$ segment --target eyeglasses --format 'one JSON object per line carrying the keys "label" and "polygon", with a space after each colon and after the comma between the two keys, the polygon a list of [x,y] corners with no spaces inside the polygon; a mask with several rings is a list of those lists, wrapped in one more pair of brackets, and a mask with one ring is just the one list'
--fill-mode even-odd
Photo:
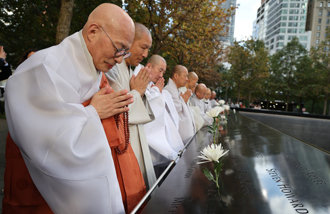
{"label": "eyeglasses", "polygon": [[125,48],[119,49],[118,49],[109,35],[103,28],[101,25],[100,27],[106,35],[110,40],[112,44],[116,50],[115,54],[114,55],[115,58],[123,56],[124,59],[128,58],[131,54],[132,53],[128,52],[127,53],[128,49],[123,49]]}

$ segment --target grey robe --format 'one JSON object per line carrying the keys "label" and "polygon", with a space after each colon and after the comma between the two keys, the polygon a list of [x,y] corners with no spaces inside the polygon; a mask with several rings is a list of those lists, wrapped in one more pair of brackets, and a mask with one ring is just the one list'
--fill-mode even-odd
{"label": "grey robe", "polygon": [[180,119],[179,122],[179,132],[182,139],[185,144],[190,140],[190,138],[194,136],[195,132],[195,130],[194,119],[189,107],[188,106],[180,95],[180,93],[176,85],[172,79],[170,78],[167,85],[164,88],[164,90],[167,90],[171,95]]}
{"label": "grey robe", "polygon": [[132,69],[129,69],[124,59],[123,62],[114,66],[111,70],[106,73],[106,76],[109,81],[111,87],[116,91],[124,89],[128,90],[131,95],[133,95],[134,102],[129,105],[129,119],[130,141],[134,152],[138,161],[140,168],[145,180],[147,186],[151,187],[155,183],[156,179],[152,161],[148,144],[146,140],[143,124],[147,123],[153,120],[154,117],[150,107],[146,99],[141,97],[139,92],[135,90],[131,90],[129,83],[130,79],[133,74]]}

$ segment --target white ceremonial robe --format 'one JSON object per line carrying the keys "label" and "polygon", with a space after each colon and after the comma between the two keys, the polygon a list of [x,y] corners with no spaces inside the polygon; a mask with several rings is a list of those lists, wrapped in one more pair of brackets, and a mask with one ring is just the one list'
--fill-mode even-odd
{"label": "white ceremonial robe", "polygon": [[[166,101],[165,96],[160,92],[158,87],[154,86],[152,87],[153,83],[151,82],[148,87],[145,93],[154,114],[155,120],[145,124],[146,136],[150,149],[153,160],[153,165],[158,165],[163,164],[175,159],[178,153],[184,146],[177,127],[174,120],[170,115],[170,109],[169,105]],[[169,93],[166,90],[165,93]],[[168,96],[166,100],[169,100]]]}
{"label": "white ceremonial robe", "polygon": [[148,102],[144,97],[142,98],[139,92],[135,90],[131,90],[129,82],[133,74],[132,69],[129,69],[124,59],[121,64],[117,64],[110,70],[105,74],[112,88],[116,91],[124,89],[128,90],[131,95],[133,95],[134,102],[129,105],[129,119],[130,141],[134,152],[138,161],[140,168],[145,180],[146,185],[150,188],[156,181],[156,176],[154,170],[149,148],[145,135],[144,124],[154,119],[153,114]]}
{"label": "white ceremonial robe", "polygon": [[104,214],[113,213],[125,213],[120,190],[110,149],[100,118],[92,105],[85,107],[81,104],[92,97],[99,89],[101,74],[97,72],[80,31],[66,38],[58,45],[37,52],[17,68],[16,72],[8,79],[6,87],[6,114],[9,131],[12,138],[19,148],[32,178],[36,186],[54,213],[62,214],[83,213],[100,213]]}
{"label": "white ceremonial robe", "polygon": [[215,99],[211,99],[213,100],[210,100],[211,106],[211,108],[213,108],[220,105],[219,104]]}
{"label": "white ceremonial robe", "polygon": [[199,108],[200,110],[200,114],[204,120],[204,125],[202,126],[207,126],[212,124],[213,120],[213,118],[208,116],[206,113],[208,110],[207,111],[207,106],[203,100],[198,99],[196,95],[194,94],[193,94],[190,99],[190,103],[191,105]]}
{"label": "white ceremonial robe", "polygon": [[[194,123],[196,132],[202,128],[204,124],[204,119],[201,115],[200,109],[198,107],[191,105],[190,100],[191,97],[190,97],[187,103],[189,107],[194,119]],[[186,87],[181,87],[180,89],[179,87],[179,92],[183,94],[184,93],[188,90],[187,89]]]}
{"label": "white ceremonial robe", "polygon": [[188,143],[190,139],[194,136],[195,132],[195,130],[194,119],[190,109],[181,96],[179,91],[173,80],[170,77],[168,83],[164,88],[164,90],[166,90],[171,94],[173,101],[174,104],[180,119],[179,120],[179,132],[184,144]]}

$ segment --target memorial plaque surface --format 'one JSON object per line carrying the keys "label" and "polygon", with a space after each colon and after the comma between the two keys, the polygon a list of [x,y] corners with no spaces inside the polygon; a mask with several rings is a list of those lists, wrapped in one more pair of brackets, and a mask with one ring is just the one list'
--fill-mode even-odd
{"label": "memorial plaque surface", "polygon": [[177,164],[172,170],[160,187],[155,190],[142,212],[146,214],[151,213],[214,213],[254,214],[258,213],[263,214],[307,213],[326,214],[330,213],[330,155],[311,146],[307,145],[296,139],[275,130],[267,127],[262,124],[238,114],[230,114],[226,133],[221,136],[220,141],[226,149],[230,150],[224,159],[223,170],[221,174],[221,188],[219,196],[215,184],[207,180],[202,171],[202,167],[212,167],[211,164],[197,164],[199,154],[201,149],[210,144],[212,139],[206,128],[198,132]]}

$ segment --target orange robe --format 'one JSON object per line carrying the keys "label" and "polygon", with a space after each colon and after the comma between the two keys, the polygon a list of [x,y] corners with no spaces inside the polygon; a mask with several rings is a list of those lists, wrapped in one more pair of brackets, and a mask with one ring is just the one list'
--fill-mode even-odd
{"label": "orange robe", "polygon": [[[47,214],[52,212],[43,198],[35,186],[30,176],[20,152],[19,149],[8,134],[6,145],[6,163],[4,180],[3,214]],[[131,212],[146,193],[146,187],[135,155],[130,144],[127,145],[127,149],[123,152],[119,154],[115,149],[123,151],[125,147],[124,122],[123,114],[120,114],[117,123],[116,122],[114,116],[101,121],[105,131],[111,150],[113,159],[125,209],[127,213]],[[104,75],[103,75],[100,88],[105,87],[108,83]],[[90,103],[90,99],[82,104],[86,106]]]}

